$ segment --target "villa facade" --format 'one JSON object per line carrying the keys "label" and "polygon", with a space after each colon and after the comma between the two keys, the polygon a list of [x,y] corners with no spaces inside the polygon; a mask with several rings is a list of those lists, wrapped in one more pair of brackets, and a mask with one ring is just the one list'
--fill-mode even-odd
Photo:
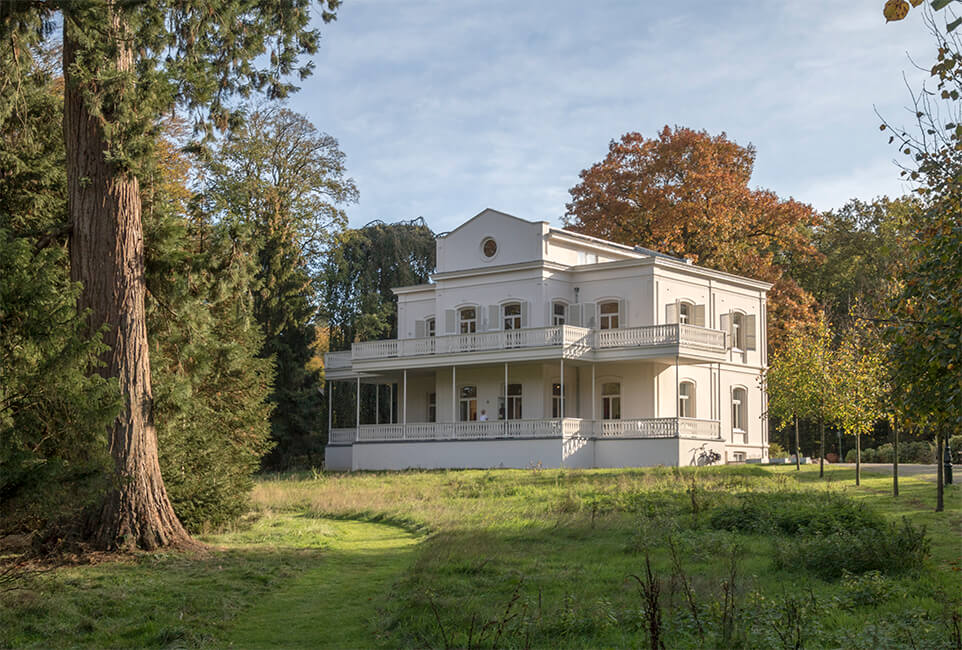
{"label": "villa facade", "polygon": [[[348,390],[355,398],[354,413],[329,413],[328,469],[477,468],[504,467],[616,467],[699,464],[714,450],[722,463],[767,458],[766,397],[758,379],[766,365],[766,294],[771,284],[704,268],[649,250],[609,242],[488,209],[437,240],[437,268],[429,284],[397,288],[398,339],[354,343],[351,350],[324,355],[328,391]],[[375,409],[361,410],[361,393],[374,395]]]}

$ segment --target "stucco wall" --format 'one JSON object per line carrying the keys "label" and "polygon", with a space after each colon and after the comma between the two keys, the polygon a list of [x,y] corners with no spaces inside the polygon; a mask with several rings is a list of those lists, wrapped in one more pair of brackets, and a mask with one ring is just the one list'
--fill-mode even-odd
{"label": "stucco wall", "polygon": [[412,468],[434,469],[439,468],[525,468],[539,465],[548,468],[560,468],[562,456],[561,440],[557,439],[535,440],[461,441],[385,443],[366,443],[354,445],[354,469],[385,469],[398,470]]}

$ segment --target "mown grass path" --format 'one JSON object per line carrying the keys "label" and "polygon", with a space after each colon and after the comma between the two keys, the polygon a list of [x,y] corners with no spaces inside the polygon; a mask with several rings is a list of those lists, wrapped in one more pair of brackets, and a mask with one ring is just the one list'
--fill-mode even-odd
{"label": "mown grass path", "polygon": [[420,538],[398,527],[382,524],[353,521],[327,520],[328,530],[325,536],[325,552],[319,555],[316,567],[303,572],[263,598],[239,616],[219,642],[237,648],[289,647],[334,648],[370,647],[378,643],[371,635],[375,626],[371,620],[376,614],[374,602],[403,572],[412,558],[415,547]]}

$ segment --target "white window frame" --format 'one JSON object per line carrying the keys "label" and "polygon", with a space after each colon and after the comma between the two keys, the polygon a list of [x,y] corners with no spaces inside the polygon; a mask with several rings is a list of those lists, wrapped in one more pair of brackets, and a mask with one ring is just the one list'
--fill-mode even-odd
{"label": "white window frame", "polygon": [[560,378],[556,381],[552,381],[551,386],[551,402],[552,418],[560,418],[562,402],[565,402],[565,411],[567,410],[566,395],[569,389],[567,382],[564,387],[564,395],[561,395],[561,387]]}
{"label": "white window frame", "polygon": [[745,313],[738,311],[733,311],[731,315],[731,324],[730,324],[732,339],[732,347],[739,351],[745,350]]}
{"label": "white window frame", "polygon": [[[508,384],[507,404],[507,408],[505,408],[504,396],[505,390],[503,382],[501,385],[501,394],[498,399],[499,411],[499,419],[522,419],[523,405],[523,384],[519,382]],[[517,386],[517,392],[513,394],[512,389]]]}
{"label": "white window frame", "polygon": [[[679,391],[678,395],[679,401],[679,417],[688,418],[696,418],[696,385],[694,381],[686,379],[679,383]],[[688,388],[687,395],[684,389]]]}
{"label": "white window frame", "polygon": [[[511,301],[501,305],[502,330],[517,330],[522,328],[522,304],[518,301]],[[508,308],[517,308],[517,313],[508,315]]]}
{"label": "white window frame", "polygon": [[[467,384],[458,387],[458,421],[477,421],[478,417],[478,392],[477,385],[473,384]],[[473,389],[473,396],[465,396],[463,392],[467,389]],[[474,417],[471,417],[471,403],[474,403],[473,413]]]}
{"label": "white window frame", "polygon": [[[568,319],[568,305],[565,301],[556,300],[551,303],[551,322],[552,326],[561,326],[566,324]],[[558,314],[558,308],[560,307],[562,313]]]}
{"label": "white window frame", "polygon": [[695,317],[694,311],[695,307],[695,304],[686,300],[680,300],[678,303],[678,311],[677,318],[679,324],[693,324]]}
{"label": "white window frame", "polygon": [[425,319],[425,335],[428,337],[436,337],[436,320],[433,316]]}
{"label": "white window frame", "polygon": [[[621,410],[621,382],[603,382],[601,385],[601,408],[602,419],[607,420],[616,420],[621,419],[622,415]],[[617,392],[605,393],[609,386],[617,386]]]}
{"label": "white window frame", "polygon": [[748,393],[747,389],[741,386],[736,386],[732,388],[732,422],[731,424],[733,433],[747,433],[747,419]]}
{"label": "white window frame", "polygon": [[[471,334],[477,332],[478,312],[478,307],[473,305],[469,305],[457,309],[458,334]],[[463,313],[468,310],[472,310],[474,314],[472,318],[465,318]]]}
{"label": "white window frame", "polygon": [[[617,300],[606,300],[598,303],[598,310],[599,328],[603,330],[610,329],[619,329],[621,322],[621,301]],[[615,313],[603,313],[603,307],[607,305],[615,305],[616,309]]]}
{"label": "white window frame", "polygon": [[431,392],[427,394],[427,422],[437,422],[437,392]]}

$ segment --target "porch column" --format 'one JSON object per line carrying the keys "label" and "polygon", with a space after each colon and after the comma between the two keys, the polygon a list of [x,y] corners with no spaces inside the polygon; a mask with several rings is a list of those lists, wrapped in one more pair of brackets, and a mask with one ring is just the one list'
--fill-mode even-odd
{"label": "porch column", "polygon": [[355,432],[355,441],[359,440],[360,416],[360,378],[358,375],[356,386],[356,409]]}
{"label": "porch column", "polygon": [[393,382],[389,384],[389,424],[393,424],[394,422],[393,401],[394,403],[394,384]]}
{"label": "porch column", "polygon": [[379,424],[379,399],[380,385],[379,383],[375,383],[375,425]]}
{"label": "porch column", "polygon": [[676,354],[675,369],[675,380],[676,387],[675,404],[676,418],[678,418],[682,415],[680,413],[679,394],[680,389],[679,380],[679,360]]}
{"label": "porch column", "polygon": [[408,395],[407,382],[407,369],[404,369],[403,374],[403,386],[404,392],[402,414],[402,423],[406,428],[407,418],[406,419],[407,412],[407,399]]}
{"label": "porch column", "polygon": [[596,418],[595,411],[595,403],[597,399],[595,396],[595,365],[593,361],[591,363],[591,426],[594,427]]}
{"label": "porch column", "polygon": [[456,407],[457,403],[456,384],[456,366],[452,365],[452,381],[451,385],[452,389],[452,422],[457,422],[457,416]]}
{"label": "porch column", "polygon": [[564,360],[562,355],[560,362],[560,407],[559,411],[560,419],[563,420],[564,418],[565,406],[565,395],[564,372]]}
{"label": "porch column", "polygon": [[503,391],[504,405],[504,411],[505,431],[507,431],[508,409],[508,365],[506,361],[504,364],[504,387]]}

